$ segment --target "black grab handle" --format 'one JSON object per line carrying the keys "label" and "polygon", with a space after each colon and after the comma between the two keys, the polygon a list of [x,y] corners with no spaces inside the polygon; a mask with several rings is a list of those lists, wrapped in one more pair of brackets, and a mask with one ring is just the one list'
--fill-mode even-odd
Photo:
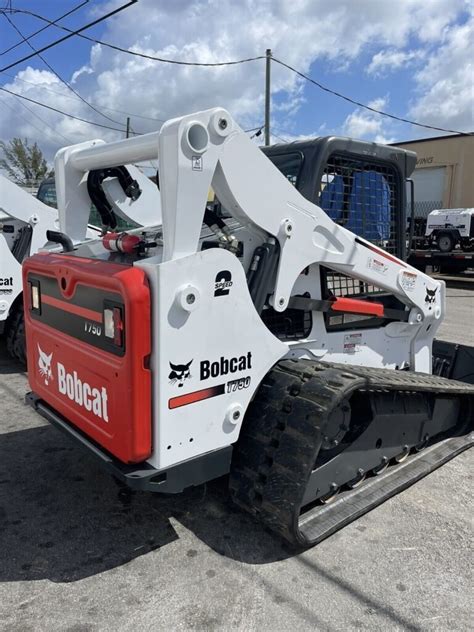
{"label": "black grab handle", "polygon": [[74,246],[72,241],[70,237],[63,233],[58,231],[47,230],[46,235],[47,239],[52,242],[61,244],[63,248],[63,252],[70,252],[74,250]]}

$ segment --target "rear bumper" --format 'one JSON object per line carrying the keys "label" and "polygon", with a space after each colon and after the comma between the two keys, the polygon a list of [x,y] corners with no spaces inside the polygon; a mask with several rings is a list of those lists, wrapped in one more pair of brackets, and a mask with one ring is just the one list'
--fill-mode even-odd
{"label": "rear bumper", "polygon": [[229,473],[232,453],[232,445],[179,464],[166,470],[158,470],[145,462],[129,465],[123,463],[105,451],[101,447],[72,425],[36,394],[30,391],[25,397],[25,402],[34,408],[37,412],[54,426],[72,438],[78,446],[91,455],[114,476],[131,488],[137,490],[165,493],[179,493],[188,487],[195,486]]}

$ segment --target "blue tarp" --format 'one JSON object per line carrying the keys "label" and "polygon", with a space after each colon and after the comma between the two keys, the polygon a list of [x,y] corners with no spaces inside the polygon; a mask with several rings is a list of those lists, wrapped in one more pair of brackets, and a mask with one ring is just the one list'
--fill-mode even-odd
{"label": "blue tarp", "polygon": [[366,171],[362,172],[355,172],[351,179],[352,187],[348,197],[347,212],[344,212],[344,183],[342,175],[335,175],[332,181],[327,184],[320,198],[320,205],[333,221],[343,225],[349,230],[358,235],[372,241],[388,240],[390,236],[391,211],[390,204],[390,188],[383,175],[375,171]]}

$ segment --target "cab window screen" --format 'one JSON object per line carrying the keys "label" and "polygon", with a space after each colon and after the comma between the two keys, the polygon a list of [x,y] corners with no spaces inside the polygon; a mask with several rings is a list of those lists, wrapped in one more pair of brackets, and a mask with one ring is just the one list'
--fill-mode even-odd
{"label": "cab window screen", "polygon": [[45,183],[40,186],[38,194],[38,199],[49,206],[55,208],[57,207],[56,192],[55,183]]}
{"label": "cab window screen", "polygon": [[290,153],[271,155],[267,156],[286,178],[296,187],[303,161],[302,153],[294,152]]}

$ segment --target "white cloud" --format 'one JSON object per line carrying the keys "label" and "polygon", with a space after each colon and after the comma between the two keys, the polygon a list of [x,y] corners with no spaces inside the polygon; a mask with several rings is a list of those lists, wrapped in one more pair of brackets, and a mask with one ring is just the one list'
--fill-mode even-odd
{"label": "white cloud", "polygon": [[387,74],[412,64],[417,61],[421,60],[425,55],[425,51],[420,49],[416,50],[405,51],[393,49],[386,50],[383,50],[375,54],[366,70],[367,74],[377,76]]}
{"label": "white cloud", "polygon": [[[399,2],[372,0],[339,0],[333,3],[326,0],[182,0],[158,3],[154,0],[144,0],[108,21],[102,39],[123,47],[162,57],[205,62],[228,60],[264,54],[265,48],[272,48],[274,55],[306,73],[315,60],[327,60],[333,68],[347,68],[365,49],[386,51],[375,63],[381,69],[392,52],[392,66],[402,61],[393,60],[394,52],[409,55],[404,49],[414,37],[419,43],[432,45],[466,5],[465,0],[406,0]],[[222,68],[199,68],[163,64],[118,52],[99,45],[93,45],[88,63],[71,71],[71,79],[80,93],[124,125],[127,112],[162,119],[218,105],[228,108],[244,127],[254,127],[263,123],[264,61]],[[6,87],[78,116],[113,126],[117,125],[101,117],[76,98],[51,73],[29,69],[22,72]],[[272,63],[272,90],[276,98],[273,110],[276,128],[293,129],[296,115],[304,99],[302,80],[285,68]],[[92,137],[117,138],[120,133],[93,127],[28,104],[57,131],[49,130],[42,144],[52,154],[64,141],[59,134],[78,142]],[[356,110],[345,120],[344,129],[366,137],[385,136],[387,126],[375,117]],[[0,138],[26,134],[26,122],[8,108],[0,120]],[[161,122],[132,117],[132,126],[136,131],[145,132],[159,127]],[[6,99],[15,109],[20,107],[14,98],[2,93],[0,101]],[[429,80],[424,81],[420,75],[419,84],[427,93],[430,89]],[[72,39],[63,49],[71,56],[74,52]]]}
{"label": "white cloud", "polygon": [[414,76],[418,86],[419,95],[410,109],[409,115],[418,121],[462,131],[472,131],[474,127],[473,96],[474,21],[472,17],[466,24],[454,26],[446,30],[443,43],[429,60],[425,67]]}
{"label": "white cloud", "polygon": [[81,68],[73,73],[71,79],[71,83],[74,84],[79,77],[83,74],[92,74],[93,72],[92,68],[91,67],[87,65],[83,65]]}
{"label": "white cloud", "polygon": [[[348,136],[360,139],[369,139],[381,143],[385,143],[392,142],[391,136],[388,135],[388,128],[390,124],[386,118],[373,112],[360,108],[356,108],[345,120],[343,126],[343,133]],[[368,106],[377,110],[388,110],[389,99],[388,95],[386,96],[377,98],[369,102]]]}

